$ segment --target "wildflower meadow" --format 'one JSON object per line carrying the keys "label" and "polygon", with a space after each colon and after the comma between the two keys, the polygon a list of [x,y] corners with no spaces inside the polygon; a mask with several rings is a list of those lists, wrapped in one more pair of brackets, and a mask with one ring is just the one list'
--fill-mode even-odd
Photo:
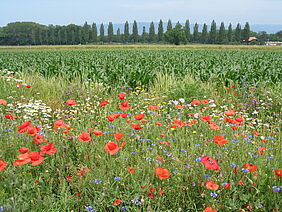
{"label": "wildflower meadow", "polygon": [[233,211],[282,211],[282,155],[281,96],[282,50],[182,50],[174,49],[159,50],[155,49],[137,50],[45,50],[33,50],[1,50],[0,61],[0,211],[165,211],[169,212],[180,211],[222,212]]}

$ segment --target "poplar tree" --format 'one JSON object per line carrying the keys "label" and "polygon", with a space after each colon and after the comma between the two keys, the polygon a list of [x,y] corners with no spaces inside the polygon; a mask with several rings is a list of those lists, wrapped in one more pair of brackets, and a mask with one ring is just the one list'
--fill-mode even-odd
{"label": "poplar tree", "polygon": [[133,26],[132,37],[133,42],[138,42],[138,29],[137,22],[134,20]]}
{"label": "poplar tree", "polygon": [[228,28],[227,35],[228,42],[232,42],[233,40],[233,35],[232,37],[233,32],[232,28],[232,24],[230,23]]}
{"label": "poplar tree", "polygon": [[104,27],[103,22],[100,26],[100,42],[104,42],[105,41],[104,34]]}
{"label": "poplar tree", "polygon": [[213,20],[211,24],[211,27],[209,35],[209,43],[214,44],[216,43],[217,37],[216,24],[217,23]]}
{"label": "poplar tree", "polygon": [[121,35],[120,28],[118,28],[117,31],[116,41],[119,43],[121,42]]}
{"label": "poplar tree", "polygon": [[191,40],[190,25],[189,20],[186,20],[184,28],[184,30],[187,42],[190,42]]}
{"label": "poplar tree", "polygon": [[113,26],[112,22],[109,22],[108,29],[108,42],[112,43],[111,42],[113,41],[114,35],[113,30]]}
{"label": "poplar tree", "polygon": [[208,39],[208,34],[207,25],[204,23],[202,31],[201,39],[201,43],[207,43]]}
{"label": "poplar tree", "polygon": [[129,35],[130,37],[129,30],[129,26],[128,21],[125,22],[124,31],[124,42],[126,42],[126,44],[129,40]]}
{"label": "poplar tree", "polygon": [[248,39],[250,36],[250,26],[248,22],[246,22],[245,26],[242,33],[242,40],[248,40]]}
{"label": "poplar tree", "polygon": [[143,31],[141,37],[141,41],[143,42],[147,42],[147,35],[145,26],[143,26]]}
{"label": "poplar tree", "polygon": [[85,22],[82,28],[82,43],[84,43],[84,44],[89,42],[89,37],[90,27],[87,22]]}
{"label": "poplar tree", "polygon": [[149,40],[150,42],[154,42],[155,40],[155,29],[154,24],[155,23],[151,22],[149,30]]}
{"label": "poplar tree", "polygon": [[97,31],[97,27],[96,23],[93,23],[92,26],[92,42],[97,43],[98,39]]}
{"label": "poplar tree", "polygon": [[164,35],[163,32],[164,34],[163,24],[162,20],[159,21],[158,30],[158,41],[161,42],[163,41],[163,37]]}
{"label": "poplar tree", "polygon": [[198,25],[196,22],[193,29],[193,41],[195,42],[199,42],[199,36]]}
{"label": "poplar tree", "polygon": [[220,44],[221,42],[221,44],[225,42],[226,40],[226,36],[224,22],[221,22],[220,28],[219,31],[218,40]]}
{"label": "poplar tree", "polygon": [[240,42],[241,42],[241,25],[238,23],[235,30],[234,35],[235,38],[234,39],[235,41]]}
{"label": "poplar tree", "polygon": [[170,19],[168,21],[167,27],[167,31],[172,30],[172,23]]}

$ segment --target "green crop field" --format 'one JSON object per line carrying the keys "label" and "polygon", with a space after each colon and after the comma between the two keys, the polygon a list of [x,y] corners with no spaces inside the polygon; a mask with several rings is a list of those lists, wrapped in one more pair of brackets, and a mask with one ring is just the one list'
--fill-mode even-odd
{"label": "green crop field", "polygon": [[282,102],[282,51],[280,47],[192,45],[188,46],[144,45],[104,45],[96,46],[0,47],[0,211],[182,211],[221,212],[234,211],[282,211]]}

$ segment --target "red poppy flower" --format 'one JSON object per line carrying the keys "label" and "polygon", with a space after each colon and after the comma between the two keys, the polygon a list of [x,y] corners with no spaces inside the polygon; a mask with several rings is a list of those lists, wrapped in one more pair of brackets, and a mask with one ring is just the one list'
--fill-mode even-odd
{"label": "red poppy flower", "polygon": [[209,102],[209,100],[204,100],[200,103],[204,104],[208,104]]}
{"label": "red poppy flower", "polygon": [[220,145],[223,145],[229,141],[225,139],[224,140],[224,135],[218,135],[220,136],[215,136],[214,138],[214,142]]}
{"label": "red poppy flower", "polygon": [[158,110],[158,106],[149,105],[148,108],[148,109],[153,110]]}
{"label": "red poppy flower", "polygon": [[29,135],[32,136],[36,136],[39,131],[40,133],[40,128],[32,126],[31,124],[30,126],[29,126],[26,128]]}
{"label": "red poppy flower", "polygon": [[162,180],[168,178],[169,178],[170,174],[168,170],[164,168],[159,167],[155,169],[155,173],[157,174],[161,181]]}
{"label": "red poppy flower", "polygon": [[240,117],[235,117],[235,121],[240,123],[244,122],[244,119]]}
{"label": "red poppy flower", "polygon": [[204,209],[203,212],[217,212],[217,210],[212,208],[213,207],[208,207]]}
{"label": "red poppy flower", "polygon": [[234,116],[235,114],[235,110],[228,110],[230,111],[226,111],[225,110],[224,115],[229,116]]}
{"label": "red poppy flower", "polygon": [[22,125],[16,126],[19,128],[18,132],[21,133],[25,132],[26,131],[28,127],[33,126],[29,123],[32,121],[29,120],[27,121],[25,121]]}
{"label": "red poppy flower", "polygon": [[44,161],[44,157],[42,157],[37,151],[32,151],[34,152],[30,152],[28,155],[28,157],[32,160],[29,162],[33,163],[30,165],[35,166],[40,164]]}
{"label": "red poppy flower", "polygon": [[282,170],[280,169],[275,169],[275,174],[279,177],[281,177],[282,175]]}
{"label": "red poppy flower", "polygon": [[54,144],[53,143],[49,143],[49,144],[41,146],[40,149],[41,150],[43,155],[46,154],[52,155],[52,154],[56,153],[56,148],[54,148]]}
{"label": "red poppy flower", "polygon": [[72,105],[76,105],[76,102],[74,100],[70,99],[69,98],[66,102],[66,104],[72,106]]}
{"label": "red poppy flower", "polygon": [[115,142],[108,142],[105,146],[104,148],[106,152],[107,152],[111,155],[115,154],[125,145],[126,141],[125,141],[121,144],[120,148]]}
{"label": "red poppy flower", "polygon": [[264,153],[264,151],[268,148],[264,147],[260,147],[259,149],[258,147],[258,151],[262,156]]}
{"label": "red poppy flower", "polygon": [[122,201],[121,199],[116,199],[113,204],[114,205],[116,206],[120,204]]}
{"label": "red poppy flower", "polygon": [[45,139],[43,135],[38,134],[37,133],[33,139],[34,142],[37,143],[41,143],[45,142]]}
{"label": "red poppy flower", "polygon": [[124,92],[120,93],[119,92],[118,96],[121,100],[125,98],[126,94],[127,93],[122,93]]}
{"label": "red poppy flower", "polygon": [[3,116],[7,119],[16,119],[17,117],[10,114],[7,114]]}
{"label": "red poppy flower", "polygon": [[116,139],[116,140],[120,141],[118,140],[122,139],[123,135],[123,133],[118,133],[114,134],[114,136]]}
{"label": "red poppy flower", "polygon": [[138,130],[142,129],[143,128],[139,125],[141,124],[136,123],[132,123],[131,125],[133,129]]}
{"label": "red poppy flower", "polygon": [[162,126],[162,123],[158,122],[156,122],[157,127],[158,126]]}
{"label": "red poppy flower", "polygon": [[143,114],[139,114],[134,117],[136,120],[140,120],[144,118],[145,115]]}
{"label": "red poppy flower", "polygon": [[193,101],[192,99],[191,105],[197,105],[201,104],[201,101],[198,99],[194,99]]}
{"label": "red poppy flower", "polygon": [[122,101],[121,106],[120,104],[119,108],[124,111],[129,110],[130,106],[128,102],[124,101]]}
{"label": "red poppy flower", "polygon": [[165,141],[161,141],[160,143],[159,141],[159,144],[163,144],[169,146],[171,145],[169,143]]}
{"label": "red poppy flower", "polygon": [[201,161],[205,166],[206,169],[211,170],[220,170],[220,168],[216,160],[208,156],[203,156],[201,159]]}
{"label": "red poppy flower", "polygon": [[109,104],[109,102],[105,100],[100,102],[100,107],[102,107],[108,104]]}
{"label": "red poppy flower", "polygon": [[104,134],[103,133],[102,131],[93,131],[93,132],[96,136],[100,136]]}
{"label": "red poppy flower", "polygon": [[0,161],[0,172],[4,170],[6,168],[7,164],[7,163],[1,160]]}
{"label": "red poppy flower", "polygon": [[152,192],[148,192],[148,194],[146,194],[150,197],[149,198],[153,199],[154,197]]}
{"label": "red poppy flower", "polygon": [[28,152],[30,150],[28,148],[24,147],[23,147],[19,149],[19,153],[20,152],[23,154]]}
{"label": "red poppy flower", "polygon": [[58,129],[61,128],[65,128],[64,125],[65,127],[64,120],[59,120],[54,123],[54,128]]}
{"label": "red poppy flower", "polygon": [[134,174],[135,170],[132,168],[128,167],[126,168],[130,173]]}
{"label": "red poppy flower", "polygon": [[7,101],[3,99],[0,99],[0,105],[6,105],[7,103]]}
{"label": "red poppy flower", "polygon": [[128,114],[126,113],[122,113],[121,116],[123,118],[127,118]]}
{"label": "red poppy flower", "polygon": [[208,181],[206,184],[206,188],[210,190],[218,190],[219,186],[220,185],[218,185],[213,181]]}
{"label": "red poppy flower", "polygon": [[31,88],[31,86],[29,85],[27,85],[26,88]]}
{"label": "red poppy flower", "polygon": [[12,164],[15,166],[23,165],[28,163],[31,162],[31,158],[29,158],[29,154],[20,154],[22,155],[18,155],[18,159],[15,159],[15,162]]}
{"label": "red poppy flower", "polygon": [[221,129],[216,123],[211,121],[209,125],[210,129],[219,130]]}
{"label": "red poppy flower", "polygon": [[114,114],[112,115],[107,116],[108,121],[112,121],[111,122],[115,120],[115,115]]}
{"label": "red poppy flower", "polygon": [[85,132],[83,132],[78,136],[78,140],[81,142],[90,142],[92,138],[90,135],[90,132],[89,134],[86,130]]}
{"label": "red poppy flower", "polygon": [[253,172],[257,171],[258,167],[256,165],[250,164],[246,164],[245,163],[244,168],[249,170],[249,172]]}
{"label": "red poppy flower", "polygon": [[206,121],[209,123],[210,123],[211,119],[212,118],[208,115],[204,115],[201,119],[201,120]]}
{"label": "red poppy flower", "polygon": [[175,108],[179,109],[183,109],[185,107],[181,105],[175,105]]}

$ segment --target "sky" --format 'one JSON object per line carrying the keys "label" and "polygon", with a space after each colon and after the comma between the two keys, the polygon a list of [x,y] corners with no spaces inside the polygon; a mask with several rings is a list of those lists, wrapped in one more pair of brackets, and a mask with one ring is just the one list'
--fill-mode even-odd
{"label": "sky", "polygon": [[183,24],[187,18],[192,23],[205,23],[210,24],[213,19],[218,23],[222,21],[226,23],[244,23],[248,21],[251,24],[282,24],[282,0],[104,0],[100,1],[96,0],[8,0],[0,0],[0,26],[4,26],[10,22],[23,21],[30,21],[42,24],[66,25],[71,23],[81,25],[86,21],[89,23],[107,23],[111,21],[115,24],[122,23],[126,21],[132,22],[135,20],[138,22],[158,22],[161,18],[165,23],[169,18],[174,22],[180,21]]}

